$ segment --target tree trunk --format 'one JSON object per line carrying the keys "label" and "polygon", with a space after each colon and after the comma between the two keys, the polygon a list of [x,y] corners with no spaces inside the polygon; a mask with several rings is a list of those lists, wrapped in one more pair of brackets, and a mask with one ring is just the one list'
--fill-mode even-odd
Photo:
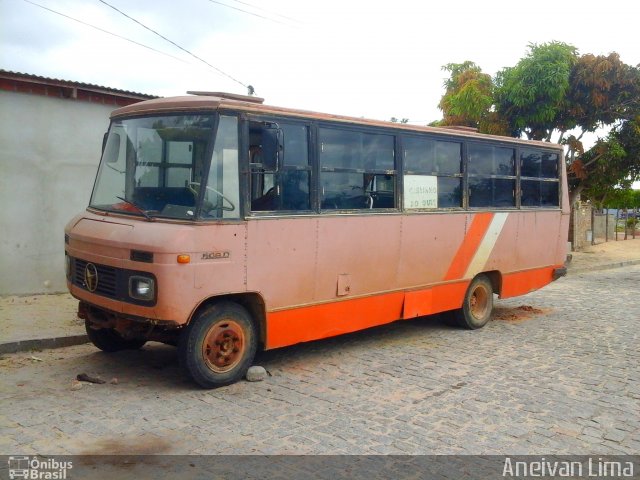
{"label": "tree trunk", "polygon": [[577,199],[580,194],[584,189],[584,186],[580,185],[578,185],[572,190],[570,190],[569,195],[569,201],[571,208],[576,203]]}
{"label": "tree trunk", "polygon": [[624,211],[625,211],[624,230],[624,240],[627,240],[628,238],[628,208],[625,208]]}

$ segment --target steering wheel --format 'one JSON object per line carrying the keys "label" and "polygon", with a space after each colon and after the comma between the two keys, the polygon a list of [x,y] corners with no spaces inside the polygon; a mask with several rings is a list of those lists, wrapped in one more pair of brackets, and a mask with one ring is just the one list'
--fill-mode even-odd
{"label": "steering wheel", "polygon": [[[226,211],[234,211],[236,207],[233,202],[226,197],[220,192],[212,187],[208,185],[205,188],[217,194],[223,199],[223,203],[219,208]],[[200,193],[192,186],[196,186],[200,187],[202,185],[198,182],[188,182],[187,186],[192,193],[196,196]],[[227,206],[223,205],[225,200],[229,205]]]}

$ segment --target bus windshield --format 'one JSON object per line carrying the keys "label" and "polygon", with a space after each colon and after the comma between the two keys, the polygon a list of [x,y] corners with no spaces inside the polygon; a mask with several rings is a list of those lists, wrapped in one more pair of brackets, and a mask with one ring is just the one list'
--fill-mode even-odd
{"label": "bus windshield", "polygon": [[239,218],[238,138],[236,117],[220,116],[214,142],[215,114],[194,115],[190,114],[141,117],[113,120],[108,133],[102,158],[89,207],[101,210],[143,216],[148,219],[159,217],[189,220],[199,218]]}

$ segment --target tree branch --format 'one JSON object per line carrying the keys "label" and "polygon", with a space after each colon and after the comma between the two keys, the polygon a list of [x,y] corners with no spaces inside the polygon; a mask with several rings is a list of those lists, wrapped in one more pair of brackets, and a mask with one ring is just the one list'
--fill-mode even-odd
{"label": "tree branch", "polygon": [[597,155],[587,163],[583,164],[583,168],[585,169],[592,164],[601,158],[601,157],[605,154],[601,153]]}
{"label": "tree branch", "polygon": [[546,135],[546,140],[547,142],[551,142],[551,138],[553,133],[553,129],[550,129],[548,132],[547,137]]}

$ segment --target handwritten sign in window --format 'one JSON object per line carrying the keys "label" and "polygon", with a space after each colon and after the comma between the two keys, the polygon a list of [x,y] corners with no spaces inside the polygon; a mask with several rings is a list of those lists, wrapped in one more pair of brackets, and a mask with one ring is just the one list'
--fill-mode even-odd
{"label": "handwritten sign in window", "polygon": [[405,209],[434,209],[438,207],[438,177],[427,175],[405,175],[404,180],[404,203]]}

